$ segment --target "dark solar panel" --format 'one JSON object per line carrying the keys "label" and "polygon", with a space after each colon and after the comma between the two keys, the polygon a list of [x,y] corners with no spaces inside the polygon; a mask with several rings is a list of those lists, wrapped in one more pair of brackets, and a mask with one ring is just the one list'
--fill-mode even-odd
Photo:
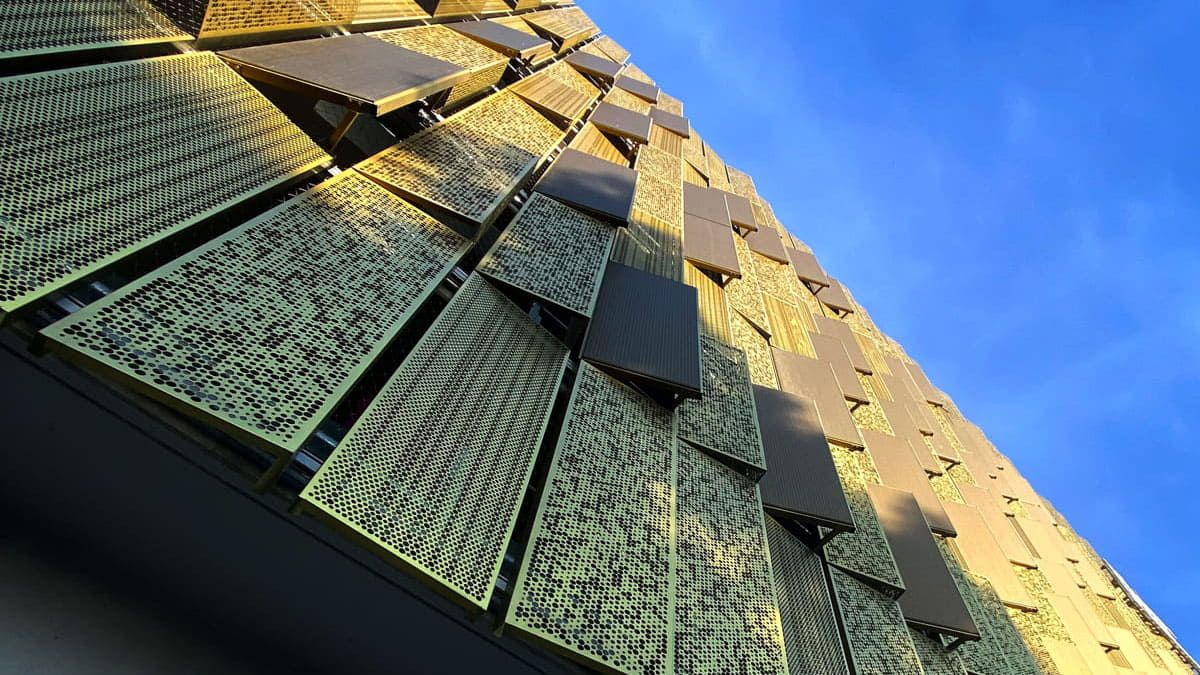
{"label": "dark solar panel", "polygon": [[535,186],[535,190],[569,205],[626,225],[631,211],[638,174],[635,170],[612,163],[580,151],[567,148],[554,162]]}
{"label": "dark solar panel", "polygon": [[611,81],[621,72],[623,66],[608,59],[583,52],[575,52],[566,58],[565,61],[583,73]]}
{"label": "dark solar panel", "polygon": [[830,364],[833,369],[839,388],[846,399],[858,403],[869,403],[870,400],[850,360],[843,343],[835,337],[821,334],[810,334],[810,338],[818,358]]}
{"label": "dark solar panel", "polygon": [[794,248],[787,248],[787,254],[795,272],[801,280],[825,286],[829,284],[829,278],[813,254]]}
{"label": "dark solar panel", "polygon": [[817,293],[817,298],[825,305],[837,311],[846,312],[853,312],[854,308],[852,304],[840,283],[833,278],[829,277],[829,285],[821,289]]}
{"label": "dark solar panel", "polygon": [[[723,195],[731,222],[735,225],[750,230],[758,230],[758,224],[754,214],[753,207],[749,200],[739,195],[723,191]],[[755,249],[752,243],[750,248]]]}
{"label": "dark solar panel", "polygon": [[955,530],[933,489],[925,472],[922,468],[909,444],[905,440],[870,429],[863,429],[862,435],[882,480],[885,485],[912,493],[916,498],[932,531],[947,536],[955,536]]}
{"label": "dark solar panel", "polygon": [[649,115],[638,113],[628,109],[605,102],[600,102],[588,119],[595,126],[605,132],[642,143],[648,143],[652,121]]}
{"label": "dark solar panel", "polygon": [[445,24],[449,27],[505,55],[526,58],[552,47],[550,41],[509,27],[493,21],[468,21],[464,22]]}
{"label": "dark solar panel", "polygon": [[683,193],[684,211],[713,222],[724,224],[728,227],[732,226],[722,191],[715,189],[698,186],[685,182],[683,186]]}
{"label": "dark solar panel", "polygon": [[849,324],[841,320],[814,314],[814,320],[817,330],[822,334],[838,338],[843,344],[854,368],[860,372],[869,374],[873,372],[872,367],[855,336],[853,331]]}
{"label": "dark solar panel", "polygon": [[664,128],[685,138],[690,138],[691,134],[691,128],[688,118],[668,112],[659,108],[655,107],[650,110],[650,115],[654,123]]}
{"label": "dark solar panel", "polygon": [[734,235],[730,227],[701,218],[687,212],[684,216],[684,231],[683,250],[684,258],[699,268],[738,278],[742,275],[733,238]]}
{"label": "dark solar panel", "polygon": [[615,86],[631,93],[651,103],[658,103],[660,88],[652,84],[645,83],[627,76],[618,76],[615,80]]}
{"label": "dark solar panel", "polygon": [[746,235],[745,239],[751,250],[771,259],[784,264],[788,263],[789,259],[781,237],[778,231],[772,227],[766,226],[750,232]]}
{"label": "dark solar panel", "polygon": [[772,352],[781,390],[810,398],[815,402],[826,437],[837,442],[854,447],[863,447],[863,441],[851,416],[831,366],[826,362],[773,348]]}

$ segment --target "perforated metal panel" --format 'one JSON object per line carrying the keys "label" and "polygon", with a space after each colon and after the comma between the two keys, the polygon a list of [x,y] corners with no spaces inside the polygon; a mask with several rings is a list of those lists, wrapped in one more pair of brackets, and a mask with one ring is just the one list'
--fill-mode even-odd
{"label": "perforated metal panel", "polygon": [[[771,348],[766,338],[748,321],[736,310],[729,308],[728,317],[734,344],[746,353],[753,383],[764,386],[779,388],[779,383],[773,360]],[[724,299],[729,300],[727,291]]]}
{"label": "perforated metal panel", "polygon": [[563,133],[550,121],[513,94],[502,92],[469,107],[445,120],[362,162],[356,168],[392,189],[424,206],[450,211],[476,223],[489,224],[510,196],[561,138]]}
{"label": "perforated metal panel", "polygon": [[229,35],[326,26],[348,23],[352,19],[359,0],[208,0],[207,10],[199,37],[208,38]]}
{"label": "perforated metal panel", "polygon": [[13,0],[0,3],[0,59],[68,51],[188,40],[192,37],[175,26],[149,3],[139,0]]}
{"label": "perforated metal panel", "polygon": [[465,239],[355,172],[346,172],[49,327],[44,334],[63,348],[132,379],[185,408],[280,450],[294,451],[470,247]]}
{"label": "perforated metal panel", "polygon": [[674,506],[674,421],[671,413],[584,362],[579,374],[507,618],[508,625],[603,666],[626,673],[675,673],[670,644]]}
{"label": "perforated metal panel", "polygon": [[593,43],[600,49],[610,58],[619,63],[624,63],[629,59],[630,53],[609,36],[602,36]]}
{"label": "perforated metal panel", "polygon": [[667,152],[650,146],[640,146],[635,166],[640,175],[634,197],[634,208],[645,212],[677,228],[681,228],[683,223],[682,164],[681,160]]}
{"label": "perforated metal panel", "polygon": [[905,587],[876,513],[867,492],[868,484],[880,482],[866,452],[849,450],[832,444],[830,450],[857,528],[853,533],[840,534],[824,546],[828,563],[853,572],[892,595],[898,595]]}
{"label": "perforated metal panel", "polygon": [[910,627],[910,637],[915,650],[921,662],[925,675],[965,675],[966,672],[961,660],[955,652],[947,650],[941,642],[917,630]]}
{"label": "perforated metal panel", "polygon": [[566,362],[567,350],[476,274],[471,276],[301,494],[301,499],[327,517],[363,537],[403,563],[417,569],[479,607],[487,607]]}
{"label": "perforated metal panel", "polygon": [[328,162],[330,158],[262,96],[210,53],[198,53],[43,73],[0,80],[0,312],[8,312],[216,212]]}
{"label": "perforated metal panel", "polygon": [[830,569],[837,603],[845,628],[855,672],[859,675],[924,675],[920,660],[916,652],[899,607],[894,600],[879,593],[838,569]]}
{"label": "perforated metal panel", "polygon": [[474,73],[469,79],[451,88],[447,100],[448,105],[469,97],[497,83],[503,75],[509,61],[507,57],[452,29],[441,25],[428,25],[371,33],[373,37],[410,50],[457,65]]}
{"label": "perforated metal panel", "polygon": [[604,96],[604,101],[628,110],[644,115],[649,115],[651,108],[651,104],[643,99],[626,90],[614,87]]}
{"label": "perforated metal panel", "polygon": [[763,512],[755,483],[685,444],[678,445],[678,519],[676,541],[674,645],[676,673],[752,673],[775,674],[787,671],[784,642],[767,544]]}
{"label": "perforated metal panel", "polygon": [[751,252],[742,237],[734,237],[734,241],[742,277],[730,280],[725,286],[727,299],[730,306],[761,329],[769,332],[771,328],[759,291],[759,281]]}
{"label": "perforated metal panel", "polygon": [[478,267],[480,272],[585,316],[590,316],[599,290],[601,277],[610,252],[615,229],[603,221],[535,192],[522,208]]}
{"label": "perforated metal panel", "polygon": [[766,517],[766,525],[789,670],[796,675],[821,673],[827,675],[849,674],[848,667],[822,568],[823,564],[817,555],[772,518]]}
{"label": "perforated metal panel", "polygon": [[702,335],[700,339],[701,347],[703,394],[701,399],[683,401],[678,408],[680,437],[706,449],[721,453],[755,469],[766,470],[766,464],[759,431],[751,381],[745,355],[741,350],[726,344],[713,337]]}

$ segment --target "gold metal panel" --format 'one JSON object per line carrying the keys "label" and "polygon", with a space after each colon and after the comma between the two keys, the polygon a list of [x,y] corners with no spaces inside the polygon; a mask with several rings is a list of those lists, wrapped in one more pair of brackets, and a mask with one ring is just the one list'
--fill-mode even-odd
{"label": "gold metal panel", "polygon": [[498,83],[503,76],[509,61],[507,57],[452,29],[441,25],[428,25],[371,33],[373,37],[416,52],[451,63],[471,71],[471,78],[451,88],[445,105],[450,105],[470,97]]}
{"label": "gold metal panel", "polygon": [[146,0],[11,0],[0,4],[0,60],[52,53],[190,40],[192,36],[176,27]]}
{"label": "gold metal panel", "polygon": [[733,344],[733,337],[729,322],[729,315],[723,290],[719,284],[686,260],[683,264],[684,272],[684,281],[697,289],[699,306],[700,328],[703,335],[712,336],[728,344]]}
{"label": "gold metal panel", "polygon": [[232,35],[329,26],[349,23],[353,19],[358,0],[209,0],[206,13],[198,38],[208,38]]}

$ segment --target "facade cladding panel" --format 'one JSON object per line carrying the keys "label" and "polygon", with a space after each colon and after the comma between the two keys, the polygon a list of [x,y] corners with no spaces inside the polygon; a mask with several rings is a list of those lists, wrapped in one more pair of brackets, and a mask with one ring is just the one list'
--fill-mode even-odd
{"label": "facade cladding panel", "polygon": [[[386,633],[430,635],[422,665],[449,651],[497,656],[473,672],[520,664],[529,672],[1062,675],[1084,672],[1190,673],[1195,665],[1103,560],[827,271],[800,237],[781,222],[751,176],[733,167],[683,118],[684,108],[569,0],[35,0],[0,3],[0,60],[11,75],[0,81],[0,339],[25,386],[21,427],[50,429],[145,446],[120,466],[158,452],[180,470],[94,475],[96,445],[60,432],[1,461],[53,456],[35,479],[24,464],[2,473],[38,483],[38,536],[75,555],[81,569],[138,569],[146,551],[108,545],[102,557],[57,540],[60,532],[91,531],[110,505],[96,499],[96,514],[54,505],[80,502],[88,482],[124,499],[121,536],[236,568],[247,541],[228,547],[165,515],[186,500],[181,471],[290,533],[335,562],[303,560],[256,538],[255,560],[279,559],[273,596],[233,581],[211,603],[230,623],[187,640],[229,654],[284,654],[327,673],[348,649],[278,628],[250,598],[300,595],[308,618],[335,617],[342,635],[368,636],[355,653],[387,653]],[[130,670],[105,645],[123,629],[80,602],[69,607],[86,631],[20,616],[22,630],[106,673]],[[387,613],[337,589],[351,567],[371,595],[413,605]],[[61,671],[57,656],[21,649],[4,664],[15,672]],[[97,404],[86,414],[60,410],[63,389]],[[200,577],[166,563],[158,575],[181,589]],[[104,598],[139,598],[109,575]],[[63,597],[48,580],[29,597]],[[444,618],[413,631],[405,616]],[[286,575],[318,566],[325,575]]]}

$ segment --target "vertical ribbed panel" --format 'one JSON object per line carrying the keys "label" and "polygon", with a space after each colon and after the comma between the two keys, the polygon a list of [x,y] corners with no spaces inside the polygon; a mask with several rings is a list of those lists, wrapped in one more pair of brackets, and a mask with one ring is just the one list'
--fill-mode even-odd
{"label": "vertical ribbed panel", "polygon": [[0,80],[0,223],[0,314],[12,310],[223,209],[330,161],[329,157],[260,94],[211,53],[190,54],[48,72]]}
{"label": "vertical ribbed panel", "polygon": [[418,570],[478,607],[487,607],[532,469],[567,357],[567,350],[476,274],[470,277],[302,493],[300,498],[330,519],[381,548],[382,553]]}
{"label": "vertical ribbed panel", "polygon": [[925,675],[921,663],[912,643],[907,626],[895,600],[881,594],[837,568],[830,570],[838,606],[845,628],[856,675]]}
{"label": "vertical ribbed panel", "polygon": [[586,363],[582,363],[507,617],[508,624],[524,633],[557,646],[604,667],[627,673],[675,673],[670,651],[671,601],[674,508],[674,421],[671,413]]}
{"label": "vertical ribbed panel", "polygon": [[849,671],[820,558],[772,518],[768,517],[766,521],[772,567],[774,575],[789,669],[794,674],[848,675]]}
{"label": "vertical ribbed panel", "polygon": [[702,335],[710,336],[728,344],[733,344],[733,336],[729,320],[729,312],[723,288],[703,272],[690,263],[684,263],[684,282],[697,289],[699,306],[700,328]]}
{"label": "vertical ribbed panel", "polygon": [[755,409],[754,397],[745,355],[742,351],[709,336],[701,336],[701,349],[703,392],[702,399],[683,401],[678,408],[680,437],[701,447],[725,455],[746,466],[760,471],[767,469]]}
{"label": "vertical ribbed panel", "polygon": [[283,450],[294,452],[469,248],[467,240],[355,172],[344,173],[49,327],[44,333],[53,341],[170,398],[171,402]]}
{"label": "vertical ribbed panel", "polygon": [[752,481],[683,443],[678,448],[678,516],[675,577],[675,672],[681,674],[716,673],[778,674],[786,671],[786,661],[782,630],[767,546],[764,518],[757,488]]}

